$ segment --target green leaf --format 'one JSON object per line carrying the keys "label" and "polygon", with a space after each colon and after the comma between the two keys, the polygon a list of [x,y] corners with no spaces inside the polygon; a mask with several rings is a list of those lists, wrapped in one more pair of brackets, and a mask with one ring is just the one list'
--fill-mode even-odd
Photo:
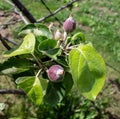
{"label": "green leaf", "polygon": [[22,77],[30,76],[34,76],[35,72],[34,73],[34,69],[31,69],[23,72],[12,74],[12,79],[15,81],[17,78]]}
{"label": "green leaf", "polygon": [[30,23],[30,24],[24,26],[21,30],[22,32],[24,30],[36,28],[34,24]]}
{"label": "green leaf", "polygon": [[48,85],[48,81],[49,83],[48,79],[45,79],[41,77],[40,80],[43,91],[43,97],[46,93],[46,92]]}
{"label": "green leaf", "polygon": [[34,52],[36,56],[38,56],[41,60],[44,56],[39,50],[39,44],[48,38],[45,36],[36,36],[36,43],[35,48],[35,52]]}
{"label": "green leaf", "polygon": [[55,57],[61,53],[61,52],[60,48],[54,48],[56,49],[52,49],[47,51],[41,51],[43,54],[55,60],[57,60],[57,57]]}
{"label": "green leaf", "polygon": [[39,46],[38,49],[39,51],[45,55],[46,55],[51,58],[56,60],[58,58],[56,56],[60,54],[61,52],[60,48],[56,48],[57,44],[57,41],[52,39],[49,39],[42,41]]}
{"label": "green leaf", "polygon": [[5,53],[4,56],[6,57],[10,57],[23,54],[30,54],[34,53],[35,41],[35,36],[31,33],[28,34],[28,36],[27,34],[23,40],[22,44],[14,50],[10,50]]}
{"label": "green leaf", "polygon": [[43,41],[49,39],[45,36],[36,36],[36,41],[37,39],[38,43],[37,45],[41,43]]}
{"label": "green leaf", "polygon": [[72,76],[70,73],[66,72],[64,77],[63,84],[67,95],[67,92],[68,94],[71,89],[73,85],[73,81]]}
{"label": "green leaf", "polygon": [[35,24],[30,24],[26,25],[23,29],[22,27],[22,31],[18,34],[20,35],[24,35],[32,32],[35,36],[46,36],[48,38],[52,38],[52,34],[47,26],[44,25],[39,23],[33,23]]}
{"label": "green leaf", "polygon": [[68,59],[64,56],[60,55],[59,57],[58,55],[56,62],[65,67],[65,68],[69,68],[68,64],[66,59]]}
{"label": "green leaf", "polygon": [[53,39],[48,39],[46,40],[45,40],[39,44],[39,50],[45,51],[53,49],[57,46],[57,41]]}
{"label": "green leaf", "polygon": [[80,44],[81,42],[85,42],[85,37],[83,33],[81,32],[77,33],[71,38],[71,43],[74,45]]}
{"label": "green leaf", "polygon": [[40,105],[42,101],[43,97],[43,91],[40,80],[39,81],[38,77],[32,76],[30,77],[21,77],[16,80],[16,82],[19,86],[21,88],[27,93],[28,97],[29,97],[34,101],[36,105]]}
{"label": "green leaf", "polygon": [[63,83],[53,83],[49,82],[48,87],[46,93],[46,95],[44,97],[44,101],[45,101],[50,104],[54,106],[55,105],[59,103],[59,101],[60,103],[63,98],[65,94],[65,90],[62,84]]}
{"label": "green leaf", "polygon": [[[35,23],[36,29],[37,27],[39,31],[40,30],[42,34],[40,35],[45,36],[50,39],[53,37],[52,34],[47,26],[43,25],[44,24]],[[36,32],[35,30],[34,32]],[[39,34],[38,33],[38,35],[39,35]]]}
{"label": "green leaf", "polygon": [[81,93],[87,98],[91,100],[97,99],[96,98],[96,97],[101,90],[104,84],[105,79],[106,77],[105,75],[106,71],[105,64],[103,59],[100,55],[94,48],[91,44],[85,44],[87,45],[82,45],[77,48],[70,51],[69,58],[69,64],[72,75],[72,76],[77,87],[80,92]]}
{"label": "green leaf", "polygon": [[0,103],[0,111],[4,110],[5,108],[5,104],[4,103]]}
{"label": "green leaf", "polygon": [[26,59],[24,59],[12,57],[10,58],[3,63],[0,64],[0,73],[3,74],[7,74],[5,75],[12,74],[16,74],[27,71],[28,70],[31,68],[32,68],[32,63],[31,63]]}

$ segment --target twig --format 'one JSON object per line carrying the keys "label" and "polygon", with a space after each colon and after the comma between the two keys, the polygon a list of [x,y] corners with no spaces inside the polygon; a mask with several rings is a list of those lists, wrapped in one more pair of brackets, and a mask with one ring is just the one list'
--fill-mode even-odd
{"label": "twig", "polygon": [[3,41],[7,41],[14,45],[19,46],[17,45],[19,44],[14,41],[10,39],[8,39],[4,37],[1,35],[0,34],[0,39],[5,40]]}
{"label": "twig", "polygon": [[[29,24],[28,20],[24,17],[26,16],[22,16],[24,15],[20,12],[19,13],[17,12],[20,16],[23,21],[26,25]],[[16,11],[17,11],[17,10],[16,9]]]}
{"label": "twig", "polygon": [[14,12],[20,16],[22,20],[26,25],[30,23],[29,22],[27,18],[23,15],[21,11],[17,11],[19,10],[15,7]]}
{"label": "twig", "polygon": [[23,16],[22,12],[18,11],[17,7],[10,1],[9,0],[5,0],[6,2],[14,7],[14,12],[19,15],[20,15],[21,18],[24,23],[27,24],[29,23],[27,19],[26,20],[25,16]]}
{"label": "twig", "polygon": [[13,94],[26,95],[26,93],[24,91],[16,89],[1,89],[0,92],[0,94]]}
{"label": "twig", "polygon": [[119,73],[120,73],[120,71],[114,67],[107,63],[106,64],[107,66]]}
{"label": "twig", "polygon": [[[51,15],[52,13],[52,12],[49,7],[45,4],[44,0],[41,0],[42,3],[45,7],[50,13]],[[58,21],[61,26],[62,24],[62,22],[55,16],[54,15],[55,20],[57,20]]]}
{"label": "twig", "polygon": [[21,19],[18,20],[6,23],[1,24],[0,27],[5,28],[9,25],[13,25],[16,24],[16,23],[21,21]]}
{"label": "twig", "polygon": [[53,12],[52,12],[46,16],[38,20],[37,21],[37,22],[41,22],[52,16],[56,14],[62,10],[66,8],[76,2],[80,0],[72,0],[72,1],[65,5],[59,8]]}
{"label": "twig", "polygon": [[8,50],[12,49],[11,48],[5,41],[2,37],[0,33],[0,39],[4,47]]}
{"label": "twig", "polygon": [[40,69],[42,68],[45,72],[47,69],[48,68],[44,66],[41,60],[37,58],[33,53],[32,55],[33,57],[37,63]]}
{"label": "twig", "polygon": [[36,20],[32,15],[26,8],[19,0],[12,0],[12,2],[18,7],[16,8],[20,8],[19,9],[28,19],[31,23],[37,22],[36,21]]}
{"label": "twig", "polygon": [[[13,20],[13,16],[9,18],[9,19],[4,22],[4,24],[8,24],[9,22]],[[0,25],[0,30],[7,27],[6,25]]]}
{"label": "twig", "polygon": [[5,0],[6,2],[14,7],[15,6],[11,1],[7,0]]}

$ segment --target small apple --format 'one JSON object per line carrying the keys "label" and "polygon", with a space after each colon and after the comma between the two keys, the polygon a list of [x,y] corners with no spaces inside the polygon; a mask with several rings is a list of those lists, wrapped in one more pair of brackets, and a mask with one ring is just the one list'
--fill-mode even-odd
{"label": "small apple", "polygon": [[62,67],[59,65],[52,65],[47,71],[48,76],[51,81],[54,82],[59,82],[63,80],[64,75],[64,71],[63,67]]}
{"label": "small apple", "polygon": [[64,31],[66,31],[68,33],[72,32],[76,27],[76,23],[71,15],[70,15],[68,19],[66,19],[66,20],[63,24]]}

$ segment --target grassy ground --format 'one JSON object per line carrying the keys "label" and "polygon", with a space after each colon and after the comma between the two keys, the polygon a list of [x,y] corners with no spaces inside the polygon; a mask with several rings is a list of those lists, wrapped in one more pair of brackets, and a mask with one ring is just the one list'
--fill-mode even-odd
{"label": "grassy ground", "polygon": [[[102,93],[102,100],[107,100],[108,103],[109,101],[109,106],[106,111],[111,112],[111,114],[119,116],[120,112],[119,110],[120,104],[120,93],[119,89],[120,85],[120,73],[114,70],[114,68],[120,71],[120,14],[120,1],[118,0],[105,1],[101,0],[98,1],[94,0],[89,0],[83,1],[85,0],[80,0],[77,7],[76,7],[70,11],[69,12],[69,8],[66,9],[55,15],[61,20],[62,23],[67,17],[68,17],[70,13],[72,13],[77,23],[77,28],[75,32],[80,31],[82,31],[85,35],[87,40],[92,42],[93,44],[96,48],[101,54],[104,58],[105,62],[111,66],[107,66],[107,80],[105,85],[104,90]],[[49,14],[49,13],[42,4],[39,0],[21,0],[23,3],[30,11],[34,16],[37,19],[44,17],[45,15]],[[53,12],[55,10],[59,7],[64,4],[63,0],[47,0],[45,1],[49,7]],[[9,33],[11,31],[11,37],[16,37],[17,32],[18,32],[21,27],[21,25],[17,25],[12,28],[8,28]],[[0,9],[1,9],[7,12],[10,11],[11,6],[7,4],[4,0],[1,0],[0,5]],[[9,84],[8,85],[9,80],[5,81],[7,77],[1,76],[0,79],[0,84],[4,84],[5,85],[0,85],[0,88],[9,88]],[[13,100],[14,104],[11,106],[14,108],[12,113],[15,117],[15,111],[17,107],[13,106],[16,103],[21,103]],[[47,23],[47,24],[52,21],[56,23],[57,23],[53,17],[48,19],[47,19],[45,23]],[[0,45],[0,54],[5,50],[1,44]],[[8,98],[0,96],[0,101],[6,100]],[[0,56],[0,62],[3,61],[3,58],[1,54]],[[5,22],[0,20],[0,24],[4,23]],[[21,110],[19,109],[18,113]],[[15,99],[19,99],[19,97]],[[10,84],[11,85],[13,86],[13,84]],[[117,116],[116,119],[118,119]],[[108,118],[103,118],[106,119]]]}

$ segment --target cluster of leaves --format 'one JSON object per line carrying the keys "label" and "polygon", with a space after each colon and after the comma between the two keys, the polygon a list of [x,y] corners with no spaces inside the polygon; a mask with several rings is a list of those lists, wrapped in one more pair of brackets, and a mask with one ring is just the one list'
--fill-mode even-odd
{"label": "cluster of leaves", "polygon": [[[61,41],[54,39],[52,34],[48,27],[42,24],[29,24],[23,28],[19,35],[24,37],[22,42],[19,46],[4,53],[4,57],[9,57],[8,60],[1,64],[0,69],[1,74],[10,75],[14,78],[15,83],[27,94],[29,98],[31,98],[36,105],[39,105],[44,101],[52,105],[55,105],[62,101],[64,97],[68,94],[74,84],[82,95],[87,98],[91,100],[95,100],[97,95],[101,90],[104,84],[105,78],[105,64],[103,59],[100,55],[94,48],[91,43],[86,43],[85,40],[84,36],[81,32],[73,35],[73,36],[67,38],[65,42],[65,45],[64,43],[60,43]],[[62,82],[55,83],[50,81],[47,75],[47,69],[54,64],[58,64],[62,66],[64,68],[65,72],[64,78]]]}

